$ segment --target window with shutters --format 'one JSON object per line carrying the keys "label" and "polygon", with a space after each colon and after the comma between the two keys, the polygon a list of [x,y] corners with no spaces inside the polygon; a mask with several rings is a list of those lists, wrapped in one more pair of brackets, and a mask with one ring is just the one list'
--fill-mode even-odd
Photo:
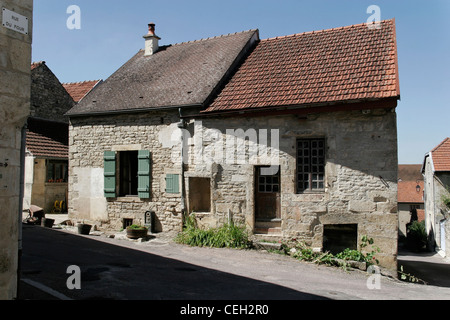
{"label": "window with shutters", "polygon": [[325,173],[325,139],[297,139],[297,192],[299,193],[311,191],[324,191]]}
{"label": "window with shutters", "polygon": [[119,153],[119,196],[138,196],[138,151],[123,151]]}
{"label": "window with shutters", "polygon": [[151,155],[149,151],[145,150],[141,150],[139,151],[119,151],[121,152],[107,151],[104,154],[104,193],[106,198],[110,198],[132,196],[138,197],[142,199],[146,199],[150,198],[151,182]]}

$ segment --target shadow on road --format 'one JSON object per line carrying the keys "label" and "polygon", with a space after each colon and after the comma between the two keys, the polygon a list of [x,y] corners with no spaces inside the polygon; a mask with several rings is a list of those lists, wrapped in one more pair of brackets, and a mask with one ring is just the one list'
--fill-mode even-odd
{"label": "shadow on road", "polygon": [[450,264],[434,252],[421,252],[419,253],[410,251],[405,249],[400,249],[398,256],[398,267],[403,266],[403,271],[414,276],[424,281],[429,285],[444,287],[450,287]]}
{"label": "shadow on road", "polygon": [[[74,235],[69,233],[36,226],[23,226],[23,248],[21,277],[40,283],[75,300],[99,300],[103,299],[124,300],[320,300],[325,298],[270,283],[202,267],[195,265],[145,252],[90,239],[89,237]],[[81,290],[68,290],[66,283],[71,274],[66,273],[70,265],[75,265],[81,268]],[[27,290],[31,295],[31,288],[24,286],[19,299],[32,299],[37,295],[27,296]]]}

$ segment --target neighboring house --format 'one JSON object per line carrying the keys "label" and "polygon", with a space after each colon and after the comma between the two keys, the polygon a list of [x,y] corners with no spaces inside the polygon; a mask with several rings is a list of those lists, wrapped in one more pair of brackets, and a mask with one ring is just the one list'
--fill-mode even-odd
{"label": "neighboring house", "polygon": [[416,165],[399,165],[398,174],[398,201],[399,223],[399,236],[402,238],[407,236],[407,225],[414,220],[420,221],[424,220],[424,203],[423,198],[424,188],[423,177],[421,172],[422,166],[421,164]]}
{"label": "neighboring house", "polygon": [[90,92],[98,85],[103,81],[101,80],[94,80],[90,81],[87,81],[71,83],[62,83],[62,85],[66,90],[75,102],[78,103]]}
{"label": "neighboring house", "polygon": [[184,215],[195,212],[201,226],[215,226],[232,219],[245,225],[251,233],[302,240],[315,249],[337,251],[348,247],[356,249],[363,234],[372,237],[381,251],[378,257],[382,266],[396,271],[398,225],[397,202],[397,132],[395,108],[400,97],[394,20],[382,21],[380,29],[371,29],[365,24],[262,40],[256,30],[161,47],[152,23],[143,49],[67,113],[70,118],[69,215],[71,219],[92,221],[101,227],[120,228],[130,223],[147,223],[148,214],[154,212],[157,231],[181,230]]}
{"label": "neighboring house", "polygon": [[74,106],[84,95],[92,90],[99,81],[89,81],[78,83],[62,85],[58,79],[48,67],[44,61],[31,64],[31,114],[28,120],[28,126],[26,142],[25,179],[24,210],[28,209],[32,204],[43,208],[45,212],[57,211],[58,212],[65,211],[67,207],[68,177],[68,117],[63,115]]}
{"label": "neighboring house", "polygon": [[443,203],[443,196],[449,196],[450,184],[450,138],[447,138],[431,151],[425,155],[422,171],[424,178],[424,192],[426,228],[428,236],[429,245],[429,249],[438,251],[443,256],[450,256],[450,225],[448,221],[450,213],[450,208]]}

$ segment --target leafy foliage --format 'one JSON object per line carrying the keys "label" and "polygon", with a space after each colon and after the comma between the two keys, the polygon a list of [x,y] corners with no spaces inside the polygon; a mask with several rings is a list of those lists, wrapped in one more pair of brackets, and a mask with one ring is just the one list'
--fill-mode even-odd
{"label": "leafy foliage", "polygon": [[195,219],[195,215],[191,215],[186,218],[184,230],[178,234],[175,240],[177,243],[186,244],[191,246],[225,248],[247,248],[251,247],[251,242],[248,237],[248,235],[244,226],[236,226],[233,222],[225,224],[221,227],[218,228],[202,229],[198,227]]}
{"label": "leafy foliage", "polygon": [[425,221],[417,222],[419,221],[413,221],[408,227],[408,231],[407,238],[409,247],[414,250],[422,250],[422,249],[427,243],[427,235],[425,227]]}
{"label": "leafy foliage", "polygon": [[[376,253],[380,252],[379,248],[373,245],[374,243],[373,239],[363,235],[361,239],[360,249],[358,250],[346,249],[338,254],[334,255],[329,252],[316,252],[305,244],[306,243],[295,239],[282,243],[282,248],[281,252],[300,260],[320,264],[325,264],[347,268],[347,262],[350,261],[365,262],[369,265],[374,264],[378,264],[379,262],[375,257]],[[363,249],[372,244],[372,251],[365,253]]]}

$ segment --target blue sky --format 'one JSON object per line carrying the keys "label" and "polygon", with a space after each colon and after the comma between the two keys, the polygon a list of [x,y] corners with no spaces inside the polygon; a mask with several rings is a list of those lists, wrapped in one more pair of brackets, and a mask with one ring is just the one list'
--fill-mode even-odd
{"label": "blue sky", "polygon": [[[156,32],[162,39],[160,43],[164,45],[194,40],[252,29],[260,29],[260,39],[363,23],[370,17],[366,9],[371,5],[379,5],[382,19],[396,18],[401,97],[397,110],[398,124],[399,164],[421,163],[425,154],[450,135],[450,103],[448,97],[450,90],[450,0],[391,0],[387,1],[365,0],[312,0],[308,1],[292,0],[229,0],[225,1],[207,0],[161,0],[157,1],[141,0],[120,1],[114,0],[34,0],[33,61],[45,61],[61,82],[72,82],[107,78],[145,45],[142,37],[147,31],[147,23],[156,22]],[[68,30],[66,23],[71,15],[66,12],[69,5],[77,5],[81,10],[81,29]]]}

